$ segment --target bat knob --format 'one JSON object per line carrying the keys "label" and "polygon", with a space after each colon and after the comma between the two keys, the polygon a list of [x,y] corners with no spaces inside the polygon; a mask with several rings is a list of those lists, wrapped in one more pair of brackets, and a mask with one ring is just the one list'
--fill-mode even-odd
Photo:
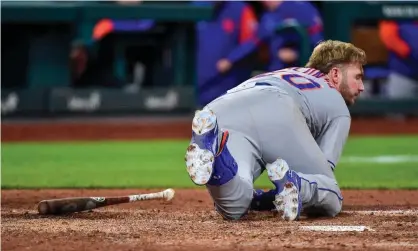
{"label": "bat knob", "polygon": [[170,189],[165,189],[167,190],[163,191],[164,198],[168,201],[171,201],[169,200],[173,199],[174,195],[175,195],[175,191],[173,189],[169,188]]}

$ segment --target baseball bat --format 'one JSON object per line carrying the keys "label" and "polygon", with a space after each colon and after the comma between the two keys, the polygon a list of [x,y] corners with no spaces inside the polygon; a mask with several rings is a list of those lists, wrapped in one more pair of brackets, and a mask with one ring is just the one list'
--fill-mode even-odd
{"label": "baseball bat", "polygon": [[58,199],[44,200],[38,203],[38,211],[40,215],[54,215],[65,214],[84,211],[107,206],[125,203],[129,203],[137,201],[149,200],[164,199],[167,201],[171,200],[174,196],[175,193],[173,189],[170,188],[160,192],[153,193],[132,195],[111,197],[74,197]]}

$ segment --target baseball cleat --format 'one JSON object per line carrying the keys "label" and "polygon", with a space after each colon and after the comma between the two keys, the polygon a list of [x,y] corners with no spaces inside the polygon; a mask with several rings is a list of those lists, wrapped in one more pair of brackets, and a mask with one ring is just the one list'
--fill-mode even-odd
{"label": "baseball cleat", "polygon": [[[202,109],[204,110],[199,110],[195,112],[195,115],[193,119],[192,125],[192,129],[194,133],[198,135],[202,135],[216,128],[217,126],[217,120],[215,115],[212,111],[207,109]],[[214,132],[216,131],[215,129]]]}
{"label": "baseball cleat", "polygon": [[289,169],[288,164],[283,159],[279,159],[271,164],[267,164],[266,167],[268,174],[269,178],[276,187],[276,193],[275,198],[273,202],[278,212],[283,212],[282,218],[288,221],[293,221],[299,219],[302,207],[302,204],[300,196],[300,192],[301,180],[297,173]]}
{"label": "baseball cleat", "polygon": [[195,113],[192,124],[192,142],[187,149],[185,161],[186,161],[187,170],[192,181],[197,185],[203,185],[207,184],[212,176],[215,159],[222,151],[225,146],[228,136],[228,132],[220,132],[218,128],[217,119],[215,114],[211,110],[203,109]]}
{"label": "baseball cleat", "polygon": [[193,143],[187,148],[186,157],[186,162],[187,170],[192,181],[197,185],[203,185],[207,183],[211,177],[213,169],[214,157],[213,153],[205,149],[201,149],[197,144]]}
{"label": "baseball cleat", "polygon": [[215,155],[218,155],[222,149],[219,149],[223,139],[223,132],[219,133],[219,129],[218,127],[216,115],[212,111],[207,109],[196,111],[192,124],[192,128],[193,142],[197,144],[201,149],[206,149],[210,151]]}

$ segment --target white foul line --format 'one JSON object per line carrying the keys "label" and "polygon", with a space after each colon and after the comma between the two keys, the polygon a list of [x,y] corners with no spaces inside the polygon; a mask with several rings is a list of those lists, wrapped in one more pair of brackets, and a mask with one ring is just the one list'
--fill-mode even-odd
{"label": "white foul line", "polygon": [[304,226],[298,227],[302,230],[309,231],[331,232],[357,232],[370,231],[374,231],[374,230],[366,226],[353,226],[333,225],[325,225],[323,226]]}
{"label": "white foul line", "polygon": [[[324,225],[322,226],[318,225],[313,226],[300,226],[299,229],[301,230],[308,231],[331,232],[353,232],[376,231],[368,226],[355,226],[333,225]],[[411,209],[409,210],[378,210],[356,211],[343,211],[344,213],[364,215],[370,215],[370,217],[389,216],[418,216],[418,209]]]}
{"label": "white foul line", "polygon": [[378,216],[418,216],[418,207],[417,209],[399,210],[371,210],[347,211],[343,211],[344,213],[355,214],[365,215]]}
{"label": "white foul line", "polygon": [[418,162],[418,156],[416,155],[382,155],[378,156],[344,156],[342,157],[340,162],[343,163],[379,163],[383,164],[396,163],[414,163]]}

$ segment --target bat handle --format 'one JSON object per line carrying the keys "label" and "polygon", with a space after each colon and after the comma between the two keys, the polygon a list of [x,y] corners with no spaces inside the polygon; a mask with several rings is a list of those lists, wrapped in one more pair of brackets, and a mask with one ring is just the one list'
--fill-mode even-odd
{"label": "bat handle", "polygon": [[169,201],[173,198],[175,193],[173,189],[170,188],[160,192],[147,194],[135,195],[131,195],[129,196],[129,200],[130,202],[146,200],[159,199],[164,199],[168,201]]}

